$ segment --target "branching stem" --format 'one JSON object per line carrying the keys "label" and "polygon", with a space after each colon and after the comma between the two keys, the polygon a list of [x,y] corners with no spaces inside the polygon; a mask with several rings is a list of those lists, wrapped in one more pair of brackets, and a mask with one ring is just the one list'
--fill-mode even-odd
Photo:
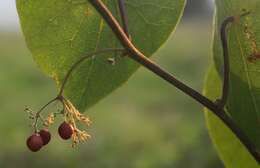
{"label": "branching stem", "polygon": [[123,29],[118,22],[114,17],[110,11],[102,1],[103,0],[88,0],[93,5],[103,18],[110,27],[120,42],[130,55],[128,56],[137,62],[151,71],[183,92],[188,95],[213,112],[218,118],[222,120],[225,124],[237,137],[241,142],[247,149],[249,153],[253,156],[258,163],[260,163],[260,156],[256,147],[251,141],[238,126],[226,113],[223,108],[220,108],[218,104],[215,103],[209,99],[193,89],[183,83],[170,74],[148,58],[136,48],[128,38]]}
{"label": "branching stem", "polygon": [[34,125],[33,124],[34,128],[34,132],[37,133],[38,131],[37,127],[39,118],[43,118],[41,116],[42,111],[49,106],[49,105],[58,100],[58,97],[55,97],[55,98],[51,100],[46,104],[36,113]]}
{"label": "branching stem", "polygon": [[59,93],[55,98],[51,100],[46,104],[38,111],[36,113],[34,125],[34,130],[36,134],[38,131],[37,127],[39,118],[42,118],[41,114],[44,110],[46,108],[51,104],[56,101],[58,101],[62,103],[63,107],[63,112],[64,110],[64,100],[63,94],[64,90],[69,78],[74,70],[82,63],[86,60],[87,60],[95,56],[98,56],[105,53],[118,52],[123,52],[126,50],[119,48],[106,48],[108,49],[104,49],[89,53],[85,56],[83,57],[73,64],[66,74],[62,83]]}

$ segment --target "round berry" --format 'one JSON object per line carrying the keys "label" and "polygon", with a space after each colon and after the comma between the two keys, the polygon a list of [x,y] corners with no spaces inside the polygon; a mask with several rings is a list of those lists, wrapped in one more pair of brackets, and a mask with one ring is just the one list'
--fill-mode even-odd
{"label": "round berry", "polygon": [[36,152],[40,150],[43,145],[43,141],[41,137],[38,133],[36,133],[32,135],[27,139],[27,146],[32,152]]}
{"label": "round berry", "polygon": [[51,135],[48,129],[44,128],[46,129],[42,129],[39,133],[43,141],[43,145],[47,145],[49,143],[51,139]]}
{"label": "round berry", "polygon": [[59,126],[58,131],[58,132],[61,138],[65,140],[70,139],[73,133],[73,129],[72,129],[71,125],[65,122],[64,122]]}

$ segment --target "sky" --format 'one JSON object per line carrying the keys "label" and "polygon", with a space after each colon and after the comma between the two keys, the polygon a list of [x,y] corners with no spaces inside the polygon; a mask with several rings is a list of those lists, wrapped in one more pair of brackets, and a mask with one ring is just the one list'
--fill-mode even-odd
{"label": "sky", "polygon": [[16,10],[15,4],[15,0],[0,0],[0,31],[3,30],[15,31],[19,29],[19,23],[18,16]]}
{"label": "sky", "polygon": [[[1,0],[0,3],[0,31],[18,31],[20,27],[16,9],[15,4],[15,0]],[[208,0],[211,1],[213,0]]]}

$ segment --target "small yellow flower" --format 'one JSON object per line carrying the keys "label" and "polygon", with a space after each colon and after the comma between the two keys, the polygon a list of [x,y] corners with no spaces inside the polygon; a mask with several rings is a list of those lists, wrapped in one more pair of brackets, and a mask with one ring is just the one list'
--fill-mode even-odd
{"label": "small yellow flower", "polygon": [[48,126],[54,123],[55,119],[55,115],[52,113],[50,114],[49,114],[47,118],[45,120],[44,125],[47,126]]}

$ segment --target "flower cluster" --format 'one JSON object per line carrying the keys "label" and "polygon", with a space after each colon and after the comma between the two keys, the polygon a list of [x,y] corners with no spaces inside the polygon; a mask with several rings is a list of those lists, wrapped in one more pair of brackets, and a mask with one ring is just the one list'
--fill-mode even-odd
{"label": "flower cluster", "polygon": [[83,142],[87,140],[91,137],[86,131],[82,130],[80,130],[77,126],[77,122],[81,122],[82,123],[87,127],[89,127],[91,124],[92,123],[89,117],[85,116],[78,111],[75,107],[69,100],[65,99],[63,99],[64,111],[63,111],[65,119],[66,122],[70,124],[73,129],[72,139],[73,143],[72,145],[73,147],[81,142]]}

